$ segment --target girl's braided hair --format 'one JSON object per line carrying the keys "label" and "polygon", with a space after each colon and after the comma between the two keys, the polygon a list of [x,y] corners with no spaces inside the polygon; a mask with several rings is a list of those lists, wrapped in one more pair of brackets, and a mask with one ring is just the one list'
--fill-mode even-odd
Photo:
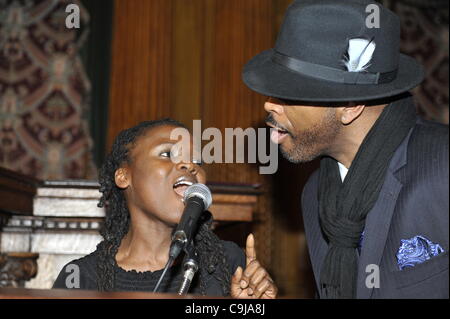
{"label": "girl's braided hair", "polygon": [[[122,239],[128,233],[130,222],[130,216],[123,190],[117,187],[115,183],[115,171],[123,165],[132,161],[130,154],[140,137],[152,128],[165,125],[186,128],[182,124],[174,120],[168,118],[159,120],[142,122],[135,126],[120,132],[114,142],[112,148],[100,170],[99,175],[100,191],[102,195],[97,206],[106,208],[106,215],[100,231],[103,241],[98,244],[97,284],[99,291],[113,291],[115,287],[115,272],[116,262],[115,257]],[[215,277],[221,284],[223,295],[229,295],[231,274],[221,241],[211,230],[212,219],[210,218],[202,221],[194,241],[200,257],[199,269],[200,273],[200,293],[206,295],[206,278],[208,274]]]}

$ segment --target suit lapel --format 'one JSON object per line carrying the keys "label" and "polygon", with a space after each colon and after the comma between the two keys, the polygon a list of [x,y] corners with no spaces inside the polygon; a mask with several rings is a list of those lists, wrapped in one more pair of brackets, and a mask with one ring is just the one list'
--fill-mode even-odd
{"label": "suit lapel", "polygon": [[373,288],[367,288],[366,283],[366,278],[371,272],[366,273],[366,267],[369,265],[380,265],[381,260],[387,240],[392,218],[396,205],[399,193],[401,192],[403,185],[396,177],[395,173],[407,163],[407,147],[413,128],[399,147],[392,158],[378,199],[374,206],[367,216],[361,252],[358,265],[357,292],[357,298],[366,299],[371,297],[373,292]]}
{"label": "suit lapel", "polygon": [[328,248],[327,242],[325,240],[321,230],[319,219],[319,207],[317,198],[318,174],[315,174],[312,178],[310,187],[305,188],[306,194],[304,194],[304,199],[302,199],[303,205],[303,220],[305,233],[311,264],[313,270],[318,293],[320,294],[319,283],[322,264],[327,252]]}
{"label": "suit lapel", "polygon": [[311,265],[313,270],[317,288],[320,295],[320,289],[319,284],[320,278],[320,274],[323,262],[328,250],[328,245],[323,236],[320,226],[318,216],[316,213],[315,215],[318,219],[309,219],[308,221],[304,220],[305,230],[307,243],[315,243],[315,245],[308,245],[308,250],[310,255]]}
{"label": "suit lapel", "polygon": [[398,196],[403,186],[393,175],[391,172],[388,172],[383,186],[380,192],[380,195],[375,205],[367,217],[366,224],[358,268],[357,291],[357,298],[367,299],[371,296],[373,289],[367,288],[365,282],[367,277],[370,272],[366,274],[366,267],[369,265],[380,265],[392,218]]}

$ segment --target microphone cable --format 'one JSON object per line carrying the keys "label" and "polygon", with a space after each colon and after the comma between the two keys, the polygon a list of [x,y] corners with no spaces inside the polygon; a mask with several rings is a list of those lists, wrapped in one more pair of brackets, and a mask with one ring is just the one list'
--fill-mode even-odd
{"label": "microphone cable", "polygon": [[169,253],[169,258],[159,279],[153,291],[154,293],[158,290],[161,283],[168,269],[169,268],[170,268],[177,257],[182,250],[185,243],[180,241],[176,240],[172,242]]}
{"label": "microphone cable", "polygon": [[170,256],[166,264],[162,274],[161,275],[153,291],[153,293],[156,293],[159,288],[160,285],[167,271],[172,265],[174,261],[174,258]]}

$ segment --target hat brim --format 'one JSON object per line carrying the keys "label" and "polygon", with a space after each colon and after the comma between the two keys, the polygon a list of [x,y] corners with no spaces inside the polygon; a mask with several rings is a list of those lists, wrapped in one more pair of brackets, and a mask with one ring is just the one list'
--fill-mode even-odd
{"label": "hat brim", "polygon": [[366,84],[362,85],[344,84],[320,80],[297,73],[281,65],[274,63],[271,58],[273,53],[273,48],[263,52],[254,57],[245,65],[242,76],[245,84],[251,89],[263,95],[290,100],[312,102],[338,102],[374,100],[397,95],[407,91],[415,87],[423,80],[424,74],[422,66],[412,58],[400,53],[398,73],[396,79],[391,82],[382,84]]}

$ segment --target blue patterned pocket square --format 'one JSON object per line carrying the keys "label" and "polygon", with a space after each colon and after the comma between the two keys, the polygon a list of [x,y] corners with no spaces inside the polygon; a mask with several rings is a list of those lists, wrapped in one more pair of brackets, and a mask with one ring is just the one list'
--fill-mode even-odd
{"label": "blue patterned pocket square", "polygon": [[418,235],[410,239],[401,240],[401,245],[397,253],[397,261],[400,271],[407,267],[412,267],[418,264],[422,263],[439,254],[444,252],[443,248],[438,244],[432,242],[426,238],[422,236]]}

